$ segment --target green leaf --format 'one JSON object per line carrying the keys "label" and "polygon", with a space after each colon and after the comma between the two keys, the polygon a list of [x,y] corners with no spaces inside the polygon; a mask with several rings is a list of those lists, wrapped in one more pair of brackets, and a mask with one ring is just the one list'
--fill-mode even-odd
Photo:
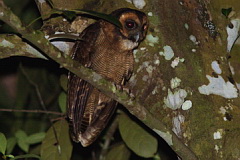
{"label": "green leaf", "polygon": [[7,144],[7,140],[4,134],[0,132],[0,154],[1,152],[4,156],[5,155]]}
{"label": "green leaf", "polygon": [[12,152],[17,143],[17,141],[16,137],[11,137],[7,139],[7,154],[13,153]]}
{"label": "green leaf", "polygon": [[37,155],[33,154],[26,154],[24,155],[16,156],[13,158],[14,160],[18,159],[22,159],[31,158],[41,159],[41,157]]}
{"label": "green leaf", "polygon": [[107,154],[105,160],[128,160],[130,156],[130,152],[131,153],[129,149],[128,149],[124,143],[119,143],[121,144],[117,144],[113,146]]}
{"label": "green leaf", "polygon": [[60,120],[54,124],[55,129],[56,129],[58,141],[59,141],[59,144],[57,144],[57,141],[53,131],[53,127],[50,128],[47,132],[45,138],[42,143],[41,150],[41,159],[44,160],[68,160],[71,158],[72,150],[72,144],[70,139],[69,130],[68,124],[66,120]]}
{"label": "green leaf", "polygon": [[69,11],[65,10],[61,12],[63,12],[63,14],[67,20],[71,21],[75,18],[76,18],[77,15],[76,14],[74,11]]}
{"label": "green leaf", "polygon": [[5,155],[5,157],[12,159],[15,157],[12,155]]}
{"label": "green leaf", "polygon": [[119,127],[120,133],[124,141],[128,147],[138,155],[145,158],[149,158],[154,156],[157,151],[158,145],[157,139],[154,137],[140,126],[135,122],[130,119],[127,115],[123,114],[122,113],[119,117]]}
{"label": "green leaf", "polygon": [[65,10],[53,9],[59,12],[60,12],[64,13],[65,16],[68,11],[70,15],[71,14],[73,13],[71,12],[75,12],[75,14],[84,14],[92,16],[97,18],[102,19],[111,23],[115,25],[120,28],[122,28],[122,26],[118,19],[115,17],[111,15],[97,12],[93,11],[85,10],[77,9],[69,10]]}
{"label": "green leaf", "polygon": [[58,98],[58,102],[62,113],[65,113],[66,111],[66,101],[67,97],[65,92],[61,92],[61,93]]}
{"label": "green leaf", "polygon": [[18,141],[18,145],[21,149],[27,153],[29,150],[29,144],[25,142],[27,141],[25,140],[19,139]]}
{"label": "green leaf", "polygon": [[227,18],[228,18],[228,16],[232,11],[232,7],[226,9],[224,8],[223,7],[221,11],[223,15]]}
{"label": "green leaf", "polygon": [[27,137],[27,136],[26,132],[22,130],[19,130],[15,133],[15,137],[18,139],[26,139]]}
{"label": "green leaf", "polygon": [[27,135],[23,130],[18,130],[15,134],[16,139],[17,137],[17,143],[18,145],[23,151],[28,152],[29,148],[29,143],[27,143]]}
{"label": "green leaf", "polygon": [[153,160],[161,160],[160,154],[158,152],[153,158]]}
{"label": "green leaf", "polygon": [[85,10],[72,10],[75,11],[77,13],[91,15],[91,16],[99,18],[107,21],[117,26],[117,27],[122,28],[122,26],[118,19],[115,17],[108,14],[101,13],[93,11]]}
{"label": "green leaf", "polygon": [[46,133],[44,132],[38,132],[40,133],[36,133],[31,135],[27,137],[26,142],[30,144],[34,144],[42,142],[42,141],[45,137]]}

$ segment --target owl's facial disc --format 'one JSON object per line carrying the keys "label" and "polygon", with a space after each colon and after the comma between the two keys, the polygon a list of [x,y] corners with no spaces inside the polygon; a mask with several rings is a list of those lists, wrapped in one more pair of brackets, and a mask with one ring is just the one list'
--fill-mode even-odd
{"label": "owl's facial disc", "polygon": [[121,23],[123,27],[120,31],[124,37],[125,37],[133,42],[139,42],[143,40],[145,38],[148,26],[148,23],[146,15],[144,13],[140,12],[141,14],[139,15],[135,13],[137,13],[140,11],[135,11],[123,13],[119,18],[119,20]]}

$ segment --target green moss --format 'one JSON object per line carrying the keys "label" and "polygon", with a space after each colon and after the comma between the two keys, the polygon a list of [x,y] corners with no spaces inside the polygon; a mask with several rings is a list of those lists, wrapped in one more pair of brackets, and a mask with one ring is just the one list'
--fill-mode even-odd
{"label": "green moss", "polygon": [[223,147],[223,149],[226,149],[225,153],[226,153],[224,160],[225,159],[236,159],[240,157],[240,148],[239,150],[240,136],[239,134],[240,130],[238,129],[236,130],[231,132],[231,133],[226,136],[225,143]]}
{"label": "green moss", "polygon": [[160,25],[160,20],[158,15],[157,17],[157,15],[153,13],[153,16],[148,16],[148,18],[151,26],[152,25],[156,25],[154,26]]}
{"label": "green moss", "polygon": [[224,0],[212,0],[211,3],[211,7],[212,5],[213,9],[217,11],[217,13],[222,14],[218,11],[220,11],[220,9],[225,8],[233,7],[234,10],[239,11],[240,9],[240,4],[238,0],[226,0],[228,1]]}
{"label": "green moss", "polygon": [[213,151],[213,147],[214,147],[213,143],[210,143],[210,141],[208,141],[207,142],[206,137],[204,137],[199,139],[194,139],[194,145],[190,144],[191,145],[191,149],[192,147],[194,152],[199,158],[200,159],[205,160],[209,160],[213,158],[214,157],[216,156],[212,155],[215,152],[210,152]]}

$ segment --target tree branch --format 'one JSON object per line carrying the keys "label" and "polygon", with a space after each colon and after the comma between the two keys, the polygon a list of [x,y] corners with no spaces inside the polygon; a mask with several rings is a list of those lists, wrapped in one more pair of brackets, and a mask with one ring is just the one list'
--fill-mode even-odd
{"label": "tree branch", "polygon": [[21,65],[20,67],[23,74],[31,85],[34,87],[38,98],[41,106],[44,111],[46,111],[47,116],[52,126],[54,135],[58,146],[60,149],[60,145],[56,129],[47,111],[47,108],[45,103],[40,92],[38,85],[32,81],[28,75],[25,71]]}
{"label": "tree branch", "polygon": [[51,58],[61,65],[65,68],[69,70],[94,86],[100,90],[105,94],[110,97],[122,104],[129,110],[129,112],[135,116],[145,124],[152,129],[160,136],[167,141],[170,146],[182,159],[187,160],[196,160],[197,158],[193,152],[173,133],[171,129],[167,128],[161,121],[156,118],[143,106],[139,103],[137,99],[132,99],[126,92],[122,92],[116,89],[115,85],[108,81],[104,79],[99,75],[90,69],[86,68],[70,58],[66,56],[55,47],[44,37],[44,33],[39,31],[35,31],[24,27],[18,17],[15,15],[4,5],[3,0],[0,0],[0,19],[6,23],[22,35],[22,37],[34,45],[43,52],[47,54],[47,56]]}
{"label": "tree branch", "polygon": [[11,109],[0,109],[0,112],[17,112],[32,113],[38,113],[51,114],[55,115],[64,116],[64,114],[59,112],[52,111],[38,110],[25,110]]}
{"label": "tree branch", "polygon": [[27,43],[22,41],[22,40],[19,36],[15,35],[11,35],[4,34],[0,35],[0,44],[1,42],[0,49],[0,59],[7,58],[13,56],[25,56],[33,58],[37,58],[48,59],[44,56],[37,50],[33,47]]}

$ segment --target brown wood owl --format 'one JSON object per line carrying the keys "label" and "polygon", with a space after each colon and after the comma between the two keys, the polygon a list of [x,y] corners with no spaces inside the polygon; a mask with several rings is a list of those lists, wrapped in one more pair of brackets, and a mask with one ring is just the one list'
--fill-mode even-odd
{"label": "brown wood owl", "polygon": [[[148,27],[148,20],[146,15],[142,12],[127,8],[123,8],[112,12],[111,15],[119,19],[119,20],[122,25],[122,29],[104,20],[100,20],[86,28],[81,34],[80,37],[81,41],[76,42],[73,48],[72,54],[72,58],[78,61],[84,66],[92,69],[99,74],[110,81],[111,81],[117,85],[124,85],[125,81],[129,79],[133,70],[134,57],[133,56],[133,51],[145,37]],[[71,73],[69,74],[68,89],[68,114],[73,140],[77,142],[81,142],[82,146],[87,146],[94,142],[101,132],[105,127],[115,110],[117,105],[117,102],[106,96],[87,82],[75,75]]]}

